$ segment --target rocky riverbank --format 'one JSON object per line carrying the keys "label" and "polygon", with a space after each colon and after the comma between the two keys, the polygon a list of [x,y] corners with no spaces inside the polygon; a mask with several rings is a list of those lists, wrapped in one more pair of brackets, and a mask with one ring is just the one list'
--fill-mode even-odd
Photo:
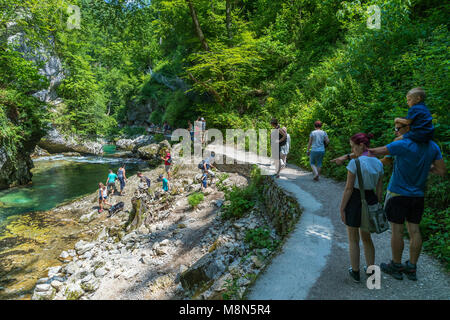
{"label": "rocky riverbank", "polygon": [[254,250],[251,241],[246,240],[249,230],[260,230],[265,227],[274,241],[281,240],[261,206],[256,205],[243,218],[236,220],[223,220],[221,216],[224,200],[224,188],[243,187],[248,184],[248,178],[238,173],[218,173],[219,179],[204,192],[205,199],[194,209],[188,202],[189,195],[200,190],[200,183],[194,180],[199,171],[196,166],[179,164],[174,158],[172,189],[168,194],[158,194],[162,184],[154,182],[163,170],[162,166],[143,173],[153,181],[150,190],[143,189],[135,175],[128,179],[125,196],[112,196],[111,203],[124,202],[124,210],[109,218],[107,212],[98,215],[96,206],[97,198],[96,193],[56,210],[78,210],[80,222],[86,225],[92,232],[90,239],[82,239],[62,252],[59,257],[61,263],[48,269],[47,276],[38,280],[31,299],[204,299],[240,298],[268,261],[273,252],[266,248]]}

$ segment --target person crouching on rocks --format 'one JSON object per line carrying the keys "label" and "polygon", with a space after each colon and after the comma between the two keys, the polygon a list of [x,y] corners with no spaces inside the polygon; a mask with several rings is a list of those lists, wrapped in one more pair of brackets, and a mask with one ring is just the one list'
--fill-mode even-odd
{"label": "person crouching on rocks", "polygon": [[100,208],[98,212],[100,213],[103,212],[103,204],[107,204],[107,205],[111,206],[111,204],[107,202],[107,196],[108,192],[106,186],[102,183],[100,181],[99,185],[98,196],[99,202],[99,206]]}

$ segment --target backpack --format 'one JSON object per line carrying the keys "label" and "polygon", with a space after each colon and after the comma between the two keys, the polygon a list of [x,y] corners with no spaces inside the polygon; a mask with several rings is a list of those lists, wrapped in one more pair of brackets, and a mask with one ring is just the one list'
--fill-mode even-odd
{"label": "backpack", "polygon": [[144,177],[149,188],[151,185],[151,180],[149,178],[145,177]]}
{"label": "backpack", "polygon": [[169,156],[169,160],[168,158],[167,163],[172,164],[172,159],[170,154]]}
{"label": "backpack", "polygon": [[203,160],[198,164],[198,168],[200,169],[204,169],[204,166],[205,160]]}

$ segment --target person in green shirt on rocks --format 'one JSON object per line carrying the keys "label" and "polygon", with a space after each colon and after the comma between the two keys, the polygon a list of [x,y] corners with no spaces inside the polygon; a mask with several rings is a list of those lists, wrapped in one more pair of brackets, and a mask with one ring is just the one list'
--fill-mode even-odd
{"label": "person in green shirt on rocks", "polygon": [[166,192],[170,191],[169,190],[169,180],[167,178],[163,177],[162,173],[157,180],[158,182],[162,182],[162,189]]}
{"label": "person in green shirt on rocks", "polygon": [[110,193],[114,188],[114,193],[116,190],[115,180],[119,177],[111,170],[109,170],[109,172],[106,183],[107,187]]}

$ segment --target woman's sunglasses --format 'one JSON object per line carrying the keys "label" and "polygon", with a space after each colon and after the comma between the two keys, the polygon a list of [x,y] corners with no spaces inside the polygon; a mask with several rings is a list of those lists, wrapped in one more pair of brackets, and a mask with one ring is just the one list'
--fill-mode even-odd
{"label": "woman's sunglasses", "polygon": [[397,132],[401,129],[407,126],[408,125],[405,125],[400,127],[396,127],[395,126],[394,131]]}

